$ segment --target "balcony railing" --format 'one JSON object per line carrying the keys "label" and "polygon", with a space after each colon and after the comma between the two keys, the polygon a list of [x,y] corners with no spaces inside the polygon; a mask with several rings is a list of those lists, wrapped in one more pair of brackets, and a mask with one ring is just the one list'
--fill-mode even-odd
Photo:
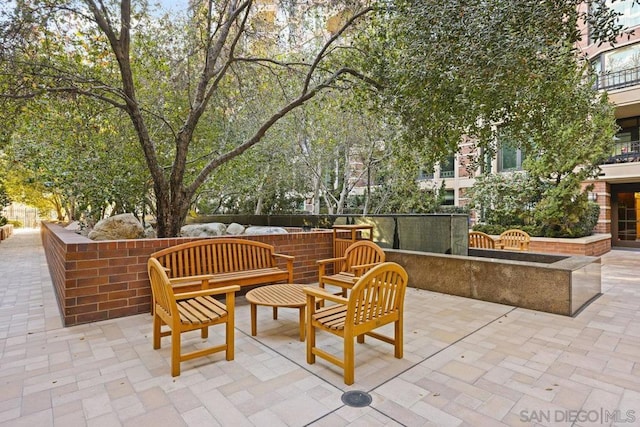
{"label": "balcony railing", "polygon": [[636,162],[640,162],[640,141],[631,141],[629,142],[619,142],[615,143],[611,156],[603,164],[612,164],[621,163]]}
{"label": "balcony railing", "polygon": [[596,88],[600,90],[609,89],[618,89],[638,85],[640,84],[640,67],[627,69],[613,72],[602,73],[597,76],[596,83]]}

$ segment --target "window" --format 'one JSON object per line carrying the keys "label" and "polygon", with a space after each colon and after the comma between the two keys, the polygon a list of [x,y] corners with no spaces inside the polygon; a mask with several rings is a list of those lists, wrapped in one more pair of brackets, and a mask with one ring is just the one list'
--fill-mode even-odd
{"label": "window", "polygon": [[[616,22],[624,28],[622,29],[628,29],[640,25],[640,9],[639,5],[634,5],[635,0],[606,0],[606,6],[619,14]],[[591,29],[589,29],[589,43],[593,43],[594,41],[592,37]],[[596,5],[590,7],[600,7]]]}
{"label": "window", "polygon": [[451,178],[455,177],[455,172],[454,168],[455,164],[455,160],[454,156],[448,156],[446,159],[440,162],[440,178]]}
{"label": "window", "polygon": [[446,189],[444,193],[444,200],[443,205],[446,205],[451,206],[455,205],[455,194],[454,190],[452,190]]}
{"label": "window", "polygon": [[429,180],[434,178],[434,174],[433,169],[421,169],[418,176],[418,180]]}
{"label": "window", "polygon": [[622,28],[629,28],[640,25],[640,8],[638,5],[634,5],[635,1],[633,0],[617,0],[615,1],[609,0],[606,1],[607,6],[614,10],[616,12],[620,14],[618,18],[618,23],[624,27]]}
{"label": "window", "polygon": [[498,171],[501,172],[509,171],[522,170],[522,164],[525,158],[524,152],[520,149],[515,148],[508,146],[502,146],[499,151],[498,156]]}

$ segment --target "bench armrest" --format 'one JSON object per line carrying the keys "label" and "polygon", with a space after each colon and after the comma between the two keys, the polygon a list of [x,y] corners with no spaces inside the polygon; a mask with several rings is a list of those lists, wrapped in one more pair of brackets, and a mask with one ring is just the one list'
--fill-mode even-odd
{"label": "bench armrest", "polygon": [[207,274],[209,275],[204,275],[188,276],[182,277],[170,278],[169,281],[172,286],[178,286],[188,284],[194,284],[197,282],[201,282],[202,289],[207,289],[209,283],[216,277],[213,275]]}
{"label": "bench armrest", "polygon": [[283,254],[275,253],[273,255],[274,259],[279,258],[285,260],[286,262],[288,274],[288,283],[293,283],[293,265],[295,258],[294,256],[287,255]]}
{"label": "bench armrest", "polygon": [[293,262],[295,258],[295,256],[288,255],[276,253],[273,254],[274,257],[278,257],[287,260],[289,263],[289,261]]}
{"label": "bench armrest", "polygon": [[198,297],[225,294],[232,294],[232,295],[240,290],[240,286],[234,285],[232,286],[228,286],[217,288],[210,289],[191,292],[181,293],[175,294],[174,296],[176,300],[180,300],[194,298]]}

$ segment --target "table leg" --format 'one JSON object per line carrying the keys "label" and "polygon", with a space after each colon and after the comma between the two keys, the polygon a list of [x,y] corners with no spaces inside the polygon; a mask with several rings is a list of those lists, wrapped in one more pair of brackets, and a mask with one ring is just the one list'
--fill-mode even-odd
{"label": "table leg", "polygon": [[278,308],[274,306],[273,309],[273,319],[276,320],[277,320],[278,310]]}
{"label": "table leg", "polygon": [[301,306],[299,309],[299,329],[300,327],[299,333],[300,337],[300,341],[304,341],[305,339],[305,330],[306,310],[306,306]]}
{"label": "table leg", "polygon": [[251,335],[256,337],[257,333],[257,322],[256,318],[257,314],[257,305],[252,303],[250,305],[251,329]]}

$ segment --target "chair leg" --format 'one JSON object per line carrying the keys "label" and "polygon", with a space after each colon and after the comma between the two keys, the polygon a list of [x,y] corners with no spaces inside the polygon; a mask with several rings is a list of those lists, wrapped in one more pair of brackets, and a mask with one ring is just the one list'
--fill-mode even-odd
{"label": "chair leg", "polygon": [[361,344],[365,342],[365,334],[362,334],[357,336],[357,341],[360,345]]}
{"label": "chair leg", "polygon": [[171,343],[172,349],[171,364],[171,368],[172,376],[175,377],[180,375],[181,351],[181,334],[178,328],[173,328],[171,332]]}
{"label": "chair leg", "polygon": [[350,385],[354,383],[355,357],[355,353],[353,336],[349,336],[345,335],[344,337],[344,381],[346,385]]}
{"label": "chair leg", "polygon": [[403,358],[403,323],[401,318],[394,323],[395,343],[394,348],[395,346],[395,351],[394,356],[397,358]]}
{"label": "chair leg", "polygon": [[227,316],[226,327],[226,360],[229,361],[234,360],[235,332],[235,298],[234,294],[227,294],[226,299]]}
{"label": "chair leg", "polygon": [[161,347],[161,328],[162,322],[160,318],[156,315],[154,313],[153,322],[153,348],[156,349],[160,349]]}
{"label": "chair leg", "polygon": [[208,327],[203,327],[201,330],[201,338],[204,339],[208,338]]}
{"label": "chair leg", "polygon": [[316,334],[315,329],[312,323],[312,317],[315,311],[316,300],[312,297],[308,296],[307,298],[306,321],[306,346],[307,364],[315,364],[315,354],[313,354],[313,350],[316,344]]}

